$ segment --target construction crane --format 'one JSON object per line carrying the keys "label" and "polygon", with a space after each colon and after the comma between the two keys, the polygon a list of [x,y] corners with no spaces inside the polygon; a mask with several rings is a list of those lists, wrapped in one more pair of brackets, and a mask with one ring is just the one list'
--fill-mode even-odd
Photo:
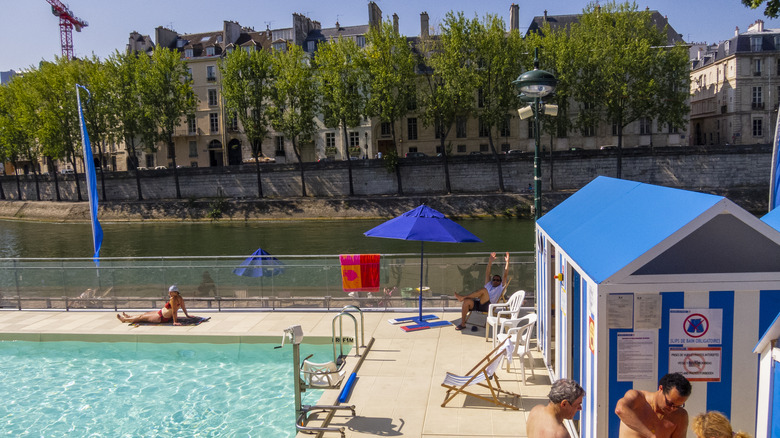
{"label": "construction crane", "polygon": [[62,56],[68,60],[73,59],[74,55],[72,36],[72,30],[74,27],[78,33],[82,28],[88,26],[87,22],[73,15],[70,9],[59,0],[46,0],[51,6],[52,14],[59,17],[59,21],[61,44]]}

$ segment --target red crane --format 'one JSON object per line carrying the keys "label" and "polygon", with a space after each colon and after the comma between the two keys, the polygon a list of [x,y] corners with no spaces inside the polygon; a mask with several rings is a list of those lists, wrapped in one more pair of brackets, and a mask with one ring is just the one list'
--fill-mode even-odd
{"label": "red crane", "polygon": [[53,15],[59,17],[62,56],[69,60],[74,58],[74,53],[72,39],[72,30],[75,26],[76,31],[80,32],[82,28],[89,26],[86,21],[74,16],[70,9],[59,0],[46,0],[51,6]]}

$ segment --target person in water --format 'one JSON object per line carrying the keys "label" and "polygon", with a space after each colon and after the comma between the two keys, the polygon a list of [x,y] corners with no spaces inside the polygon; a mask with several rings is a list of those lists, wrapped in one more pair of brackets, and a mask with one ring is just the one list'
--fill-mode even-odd
{"label": "person in water", "polygon": [[187,311],[183,298],[182,298],[176,285],[172,285],[169,289],[170,300],[160,310],[147,312],[137,316],[128,315],[127,313],[117,314],[117,318],[124,323],[136,323],[140,322],[157,323],[165,323],[173,321],[173,325],[181,325],[177,319],[177,314],[180,307],[183,311],[185,316],[190,317]]}

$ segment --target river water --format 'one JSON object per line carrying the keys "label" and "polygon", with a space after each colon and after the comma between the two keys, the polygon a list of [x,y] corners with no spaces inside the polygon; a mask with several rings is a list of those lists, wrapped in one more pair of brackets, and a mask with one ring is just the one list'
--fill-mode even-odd
{"label": "river water", "polygon": [[[332,221],[310,221],[182,223],[103,223],[104,236],[100,257],[215,256],[247,255],[261,247],[273,255],[302,255],[364,253],[414,253],[420,250],[420,243],[399,240],[364,237],[364,232],[383,222],[382,220],[336,220]],[[76,258],[92,256],[91,228],[89,224],[26,222],[20,221],[0,221],[0,258]],[[483,243],[454,244],[448,243],[425,243],[425,253],[506,252],[533,251],[533,221],[513,218],[492,218],[488,219],[466,219],[456,221],[481,239]]]}

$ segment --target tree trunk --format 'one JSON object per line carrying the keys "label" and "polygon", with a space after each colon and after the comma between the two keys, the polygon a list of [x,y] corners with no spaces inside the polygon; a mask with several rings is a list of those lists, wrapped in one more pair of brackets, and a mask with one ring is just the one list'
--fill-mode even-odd
{"label": "tree trunk", "polygon": [[394,151],[395,151],[396,160],[394,164],[397,182],[397,193],[399,196],[403,196],[402,181],[401,175],[400,166],[398,159],[400,155],[398,151],[397,141],[395,127],[395,122],[391,122],[391,132],[392,134]]}
{"label": "tree trunk", "polygon": [[78,172],[75,170],[77,169],[75,156],[75,152],[71,154],[71,163],[73,167],[74,173],[73,172],[75,182],[77,197],[77,201],[82,202],[83,200],[80,189],[80,184],[78,176]]}
{"label": "tree trunk", "polygon": [[126,140],[126,144],[130,145],[130,158],[129,156],[130,165],[134,171],[135,175],[137,190],[137,197],[139,201],[143,200],[140,178],[140,174],[138,168],[138,159],[135,148],[134,139]]}
{"label": "tree trunk", "polygon": [[449,132],[449,128],[446,132],[443,128],[443,124],[439,123],[435,125],[437,125],[440,132],[440,143],[442,158],[445,174],[445,186],[446,194],[452,194],[450,177],[449,173],[449,169],[448,156],[446,151],[445,142]]}
{"label": "tree trunk", "polygon": [[181,195],[179,179],[176,160],[175,147],[172,138],[169,138],[168,145],[169,151],[171,152],[171,156],[174,176],[175,181],[176,197],[177,199],[181,199]]}
{"label": "tree trunk", "polygon": [[549,160],[549,182],[550,190],[555,190],[554,177],[554,166],[553,141],[554,137],[551,133],[550,153]]}
{"label": "tree trunk", "polygon": [[295,154],[298,161],[301,178],[302,196],[307,198],[304,169],[304,164],[302,161],[300,152],[299,152],[295,136],[293,136],[292,139],[293,149]]}
{"label": "tree trunk", "polygon": [[54,179],[55,187],[55,200],[60,203],[61,197],[59,190],[59,182],[57,172],[58,170],[54,164],[53,160],[49,157],[47,157],[48,166]]}
{"label": "tree trunk", "polygon": [[98,152],[99,164],[101,184],[102,192],[102,199],[105,203],[106,199],[106,193],[104,176],[103,167],[103,148],[102,146],[103,142],[99,140],[98,145]]}
{"label": "tree trunk", "polygon": [[18,173],[18,169],[15,163],[14,164],[14,173],[16,182],[17,190],[17,200],[22,200],[19,175]]}
{"label": "tree trunk", "polygon": [[354,196],[353,176],[352,167],[352,161],[351,156],[349,150],[349,146],[347,136],[347,129],[346,124],[344,120],[341,121],[342,131],[342,142],[344,149],[346,152],[346,159],[348,162],[348,170],[349,192],[349,196]]}
{"label": "tree trunk", "polygon": [[261,175],[261,167],[259,161],[259,151],[261,151],[262,141],[260,141],[258,145],[256,140],[252,146],[252,152],[255,160],[258,192],[258,198],[263,198],[263,193]]}
{"label": "tree trunk", "polygon": [[35,184],[36,190],[36,200],[39,201],[41,200],[40,194],[39,177],[38,173],[36,170],[35,166],[33,166],[33,171]]}
{"label": "tree trunk", "polygon": [[492,137],[492,127],[488,132],[488,139],[492,154],[496,162],[497,168],[499,188],[500,192],[502,193],[506,192],[504,183],[502,167],[500,156],[495,148],[494,143]]}
{"label": "tree trunk", "polygon": [[5,200],[6,198],[4,190],[2,186],[2,184],[0,181],[0,200]]}
{"label": "tree trunk", "polygon": [[618,130],[617,155],[616,178],[620,179],[622,174],[622,134],[623,130],[622,121],[618,123]]}

